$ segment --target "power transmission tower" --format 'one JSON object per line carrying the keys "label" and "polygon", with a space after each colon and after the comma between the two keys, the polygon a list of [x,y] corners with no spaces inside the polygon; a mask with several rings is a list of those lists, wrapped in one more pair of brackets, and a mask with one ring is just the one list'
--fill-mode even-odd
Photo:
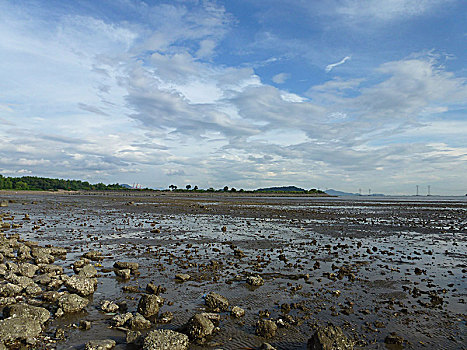
{"label": "power transmission tower", "polygon": [[419,185],[416,185],[416,196],[419,196]]}
{"label": "power transmission tower", "polygon": [[429,184],[428,187],[428,194],[426,195],[431,196],[431,192],[430,194],[431,190],[431,186]]}

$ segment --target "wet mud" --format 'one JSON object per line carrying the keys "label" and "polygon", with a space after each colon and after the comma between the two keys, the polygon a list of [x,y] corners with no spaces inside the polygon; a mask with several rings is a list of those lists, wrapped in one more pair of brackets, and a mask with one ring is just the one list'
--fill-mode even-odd
{"label": "wet mud", "polygon": [[[215,332],[201,344],[190,342],[190,349],[257,349],[266,341],[277,349],[306,349],[308,340],[317,327],[331,322],[342,329],[358,348],[375,349],[423,348],[467,349],[467,202],[465,198],[418,197],[410,198],[372,198],[276,197],[239,195],[150,193],[26,194],[1,193],[0,200],[9,202],[7,207],[0,207],[1,218],[12,225],[2,228],[4,236],[16,234],[24,241],[36,241],[42,246],[49,245],[66,248],[68,254],[55,262],[70,276],[74,275],[72,264],[89,251],[100,251],[104,259],[91,262],[97,270],[97,288],[84,311],[53,318],[47,322],[41,340],[33,347],[47,349],[83,349],[88,340],[113,339],[117,344],[115,349],[135,349],[135,345],[127,344],[125,331],[111,326],[111,319],[120,312],[103,312],[100,307],[103,300],[110,300],[125,307],[128,312],[135,312],[149,282],[161,287],[160,296],[166,300],[158,313],[171,312],[174,318],[167,324],[154,320],[150,328],[180,330],[194,314],[213,311],[205,305],[205,296],[213,291],[227,298],[230,305],[228,311],[222,311]],[[139,271],[127,280],[115,275],[114,266],[115,261],[138,262]],[[273,320],[278,327],[273,338],[257,336],[255,325],[259,319]],[[236,305],[245,311],[244,316],[234,318],[229,311]],[[388,344],[387,337],[395,332],[403,341],[399,344]],[[84,330],[78,326],[84,319],[91,322],[90,329]],[[56,338],[57,327],[64,330],[64,340]],[[263,281],[257,285],[252,282],[258,275]],[[179,274],[189,275],[189,279],[177,278]]]}

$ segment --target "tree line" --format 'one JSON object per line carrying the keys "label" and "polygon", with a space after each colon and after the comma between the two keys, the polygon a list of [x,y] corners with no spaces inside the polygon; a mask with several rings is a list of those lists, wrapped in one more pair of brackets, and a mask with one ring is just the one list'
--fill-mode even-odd
{"label": "tree line", "polygon": [[30,176],[16,177],[5,177],[0,174],[0,189],[5,190],[66,190],[70,191],[85,190],[124,190],[126,188],[119,184],[114,184],[106,185],[102,183],[92,184],[86,181],[74,180],[70,180],[47,178]]}

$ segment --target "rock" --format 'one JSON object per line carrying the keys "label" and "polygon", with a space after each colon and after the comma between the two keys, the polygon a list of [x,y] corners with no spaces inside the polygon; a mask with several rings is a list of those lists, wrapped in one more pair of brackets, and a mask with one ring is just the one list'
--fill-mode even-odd
{"label": "rock", "polygon": [[36,320],[43,324],[49,320],[50,316],[50,312],[46,309],[42,307],[31,306],[26,304],[17,304],[8,306],[3,309],[3,314],[5,318],[12,317],[22,317]]}
{"label": "rock", "polygon": [[25,262],[23,262],[18,265],[18,273],[24,276],[31,278],[35,275],[36,271],[40,268],[38,266]]}
{"label": "rock", "polygon": [[0,296],[3,297],[10,297],[15,296],[21,293],[23,289],[23,288],[17,285],[10,283],[5,283],[7,284],[0,285]]}
{"label": "rock", "polygon": [[276,348],[275,348],[271,345],[268,343],[263,343],[259,349],[260,350],[276,350]]}
{"label": "rock", "polygon": [[199,343],[203,343],[206,337],[212,334],[215,328],[214,324],[212,322],[209,318],[202,314],[196,314],[189,320],[186,327],[188,335],[191,340],[198,341]]}
{"label": "rock", "polygon": [[125,314],[117,315],[112,318],[111,322],[112,326],[116,327],[120,327],[122,326],[128,321],[133,318],[133,315],[131,313],[127,313]]}
{"label": "rock", "polygon": [[49,291],[42,294],[42,298],[46,301],[50,302],[54,302],[58,300],[61,294],[56,291]]}
{"label": "rock", "polygon": [[96,276],[97,275],[97,271],[93,265],[89,264],[88,264],[79,269],[78,276],[86,277],[88,278],[92,278]]}
{"label": "rock", "polygon": [[156,286],[156,285],[152,283],[148,283],[148,284],[146,287],[146,291],[151,294],[159,295],[162,293],[166,292],[166,288],[163,287],[159,285]]}
{"label": "rock", "polygon": [[257,335],[266,338],[274,337],[277,330],[277,326],[275,322],[271,320],[264,320],[260,319],[256,324],[256,329],[255,331]]}
{"label": "rock", "polygon": [[39,336],[42,330],[41,323],[37,320],[27,317],[13,317],[4,320],[0,320],[0,343],[9,343],[17,341],[22,341],[24,340],[31,344],[37,336]]}
{"label": "rock", "polygon": [[31,249],[31,256],[33,257],[36,264],[50,264],[54,262],[55,260],[54,256],[50,254],[50,250],[46,248],[38,247],[34,247],[36,248]]}
{"label": "rock", "polygon": [[31,278],[24,276],[20,276],[12,274],[8,274],[10,275],[5,276],[5,279],[12,283],[21,287],[24,289],[25,288],[29,285],[33,284],[34,282]]}
{"label": "rock", "polygon": [[142,344],[141,332],[129,330],[129,331],[126,332],[126,340],[127,344],[133,344],[138,345],[139,348],[141,348]]}
{"label": "rock", "polygon": [[101,310],[105,312],[112,313],[118,311],[119,307],[118,305],[113,302],[108,300],[104,300],[101,304]]}
{"label": "rock", "polygon": [[67,254],[67,249],[62,247],[50,247],[49,249],[49,253],[54,256],[63,256]]}
{"label": "rock", "polygon": [[64,311],[62,312],[71,313],[77,312],[82,310],[88,305],[89,301],[89,300],[80,296],[76,294],[65,294],[59,298],[58,303],[59,307]]}
{"label": "rock", "polygon": [[121,270],[117,269],[115,270],[114,271],[116,276],[120,277],[126,280],[130,279],[131,277],[131,270],[129,269],[123,269]]}
{"label": "rock", "polygon": [[63,274],[63,270],[64,271],[62,266],[60,266],[52,264],[45,264],[41,266],[40,267],[40,271],[43,273],[50,274],[50,276]]}
{"label": "rock", "polygon": [[93,324],[89,321],[85,320],[81,320],[79,323],[79,329],[84,330],[90,330],[92,325]]}
{"label": "rock", "polygon": [[206,305],[215,312],[226,311],[227,311],[228,307],[229,307],[229,303],[228,299],[214,292],[210,292],[210,293],[206,295],[205,300]]}
{"label": "rock", "polygon": [[75,275],[67,279],[64,284],[71,293],[75,293],[84,296],[92,295],[94,293],[97,286],[97,280],[76,275]]}
{"label": "rock", "polygon": [[188,349],[189,342],[189,338],[184,334],[170,330],[164,330],[156,330],[149,332],[147,336],[144,338],[142,350],[184,350]]}
{"label": "rock", "polygon": [[106,350],[114,348],[116,346],[116,342],[114,340],[110,339],[106,339],[104,340],[94,340],[87,342],[85,346],[85,350]]}
{"label": "rock", "polygon": [[66,339],[65,330],[62,328],[57,328],[55,331],[54,336],[55,338],[60,340],[64,340]]}
{"label": "rock", "polygon": [[387,336],[386,337],[384,341],[387,344],[391,344],[396,345],[403,346],[404,342],[405,342],[404,338],[393,332]]}
{"label": "rock", "polygon": [[264,281],[261,276],[257,275],[258,276],[248,276],[246,280],[247,283],[252,286],[260,286],[264,285]]}
{"label": "rock", "polygon": [[234,306],[231,311],[231,315],[237,318],[243,317],[245,314],[245,310],[237,306]]}
{"label": "rock", "polygon": [[308,341],[307,346],[307,350],[352,350],[354,345],[352,341],[347,338],[343,332],[340,327],[335,326],[331,324],[326,325],[328,326],[319,327]]}
{"label": "rock", "polygon": [[24,290],[27,295],[34,296],[39,295],[42,293],[42,289],[36,284],[35,283],[28,285]]}
{"label": "rock", "polygon": [[151,328],[151,322],[138,313],[136,313],[136,315],[130,319],[128,323],[129,323],[130,329],[134,330],[141,329],[147,329]]}
{"label": "rock", "polygon": [[130,269],[132,273],[136,272],[138,270],[139,266],[139,264],[135,262],[124,262],[118,261],[113,264],[114,268],[121,270],[126,269]]}
{"label": "rock", "polygon": [[175,279],[182,282],[188,281],[191,277],[189,274],[177,274],[176,276],[175,274]]}
{"label": "rock", "polygon": [[85,258],[94,261],[100,261],[104,260],[104,257],[102,256],[102,252],[96,251],[89,251],[82,256]]}
{"label": "rock", "polygon": [[137,311],[146,318],[148,318],[155,315],[159,312],[160,307],[164,304],[164,300],[162,297],[155,295],[144,294],[139,301]]}
{"label": "rock", "polygon": [[166,324],[170,323],[173,319],[173,317],[174,317],[172,312],[164,312],[157,318],[157,322],[159,323]]}
{"label": "rock", "polygon": [[8,207],[9,204],[8,201],[1,201],[0,203],[0,207]]}

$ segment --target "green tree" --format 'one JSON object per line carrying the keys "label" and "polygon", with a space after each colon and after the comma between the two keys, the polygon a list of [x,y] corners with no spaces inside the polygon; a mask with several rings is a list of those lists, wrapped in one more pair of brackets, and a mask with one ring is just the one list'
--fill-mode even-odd
{"label": "green tree", "polygon": [[227,192],[229,189],[228,185],[227,187],[226,185],[223,189],[223,191]]}
{"label": "green tree", "polygon": [[187,184],[189,185],[186,185],[186,189],[189,190],[190,190],[191,186],[192,185]]}

